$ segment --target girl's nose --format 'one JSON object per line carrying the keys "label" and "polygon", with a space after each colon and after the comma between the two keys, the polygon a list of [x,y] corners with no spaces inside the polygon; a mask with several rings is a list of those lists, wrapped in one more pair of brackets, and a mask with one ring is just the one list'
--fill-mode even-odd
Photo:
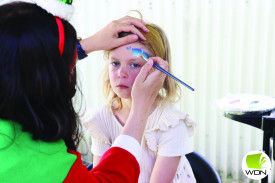
{"label": "girl's nose", "polygon": [[121,66],[118,72],[118,77],[123,78],[127,78],[128,75],[127,74],[126,68],[122,67]]}

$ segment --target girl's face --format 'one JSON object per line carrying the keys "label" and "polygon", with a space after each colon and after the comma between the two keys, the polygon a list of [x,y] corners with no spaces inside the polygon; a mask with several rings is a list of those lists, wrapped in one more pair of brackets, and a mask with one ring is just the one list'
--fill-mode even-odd
{"label": "girl's face", "polygon": [[119,97],[123,99],[130,99],[131,97],[131,92],[133,84],[142,67],[145,63],[145,61],[140,57],[133,56],[132,49],[133,48],[143,48],[144,51],[149,54],[148,50],[144,45],[139,42],[135,42],[127,45],[121,46],[111,51],[109,57],[108,61],[109,67],[108,66],[109,72],[110,82],[112,89],[118,96]]}

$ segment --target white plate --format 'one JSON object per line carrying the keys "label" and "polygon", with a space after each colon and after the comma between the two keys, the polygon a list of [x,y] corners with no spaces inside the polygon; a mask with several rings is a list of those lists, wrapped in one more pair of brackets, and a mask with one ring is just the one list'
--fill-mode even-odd
{"label": "white plate", "polygon": [[222,110],[228,113],[235,114],[256,113],[261,113],[270,111],[274,109],[275,109],[275,98],[273,97],[263,95],[249,94],[239,94],[235,95],[231,95],[224,97],[217,102],[217,104],[221,110]]}

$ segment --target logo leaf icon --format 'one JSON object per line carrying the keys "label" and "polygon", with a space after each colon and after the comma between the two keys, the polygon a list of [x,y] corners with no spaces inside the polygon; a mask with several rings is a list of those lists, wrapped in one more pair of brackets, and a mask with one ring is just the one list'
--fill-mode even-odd
{"label": "logo leaf icon", "polygon": [[261,169],[262,164],[265,162],[265,158],[263,158],[260,160],[262,153],[257,153],[259,154],[253,154],[247,155],[246,159],[246,163],[248,168],[257,169]]}

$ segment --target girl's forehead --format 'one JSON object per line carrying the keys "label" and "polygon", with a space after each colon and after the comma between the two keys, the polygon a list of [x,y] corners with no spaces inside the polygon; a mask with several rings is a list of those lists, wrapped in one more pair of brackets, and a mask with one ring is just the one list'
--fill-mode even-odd
{"label": "girl's forehead", "polygon": [[141,49],[149,55],[151,55],[149,49],[143,44],[139,42],[134,42],[136,43],[133,43],[121,46],[111,51],[110,52],[110,57],[115,56],[124,55],[125,58],[125,56],[132,57],[136,57],[133,53],[132,49],[137,49],[135,48]]}

